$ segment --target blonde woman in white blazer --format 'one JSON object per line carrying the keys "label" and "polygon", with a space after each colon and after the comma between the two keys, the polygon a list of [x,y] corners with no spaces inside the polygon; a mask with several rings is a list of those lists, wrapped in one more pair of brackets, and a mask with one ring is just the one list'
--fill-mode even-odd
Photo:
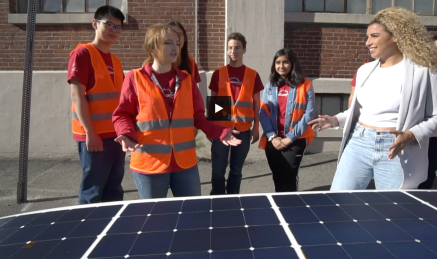
{"label": "blonde woman in white blazer", "polygon": [[347,111],[334,116],[322,115],[309,123],[315,131],[333,127],[343,128],[343,138],[340,150],[338,166],[331,187],[332,191],[365,189],[373,176],[376,189],[414,189],[427,178],[429,138],[437,135],[437,77],[435,73],[437,50],[424,26],[420,22],[418,17],[406,9],[394,7],[385,9],[377,13],[368,27],[366,45],[374,61],[361,66],[357,73],[356,89],[351,106]]}

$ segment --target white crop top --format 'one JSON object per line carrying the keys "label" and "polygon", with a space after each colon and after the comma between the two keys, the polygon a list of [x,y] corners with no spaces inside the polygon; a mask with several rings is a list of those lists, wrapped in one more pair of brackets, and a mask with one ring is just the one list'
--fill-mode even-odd
{"label": "white crop top", "polygon": [[395,65],[387,68],[382,68],[378,65],[361,88],[357,89],[357,100],[360,105],[360,114],[359,121],[367,125],[377,127],[396,127],[398,118],[401,96],[401,92],[404,75],[403,71],[404,67],[404,60]]}

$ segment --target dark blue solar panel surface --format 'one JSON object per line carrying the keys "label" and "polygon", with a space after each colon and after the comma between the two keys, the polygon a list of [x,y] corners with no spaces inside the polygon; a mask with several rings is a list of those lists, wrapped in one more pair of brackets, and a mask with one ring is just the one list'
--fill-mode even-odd
{"label": "dark blue solar panel surface", "polygon": [[307,193],[261,195],[237,197],[204,197],[194,199],[127,201],[120,205],[77,207],[69,209],[4,218],[0,218],[0,258],[81,258],[86,252],[87,258],[104,258],[189,259],[206,258],[210,259],[255,258],[340,258],[437,258],[437,211],[433,205],[437,203],[437,192],[420,192],[412,191],[407,194],[400,192]]}
{"label": "dark blue solar panel surface", "polygon": [[[433,208],[412,197],[400,192],[357,192],[355,193],[334,193],[307,195],[299,195],[304,204],[299,201],[300,206],[295,206],[284,201],[286,196],[273,196],[274,200],[283,205],[280,209],[293,234],[307,258],[325,258],[328,253],[331,258],[437,258],[436,249],[437,232],[436,223],[437,211]],[[419,195],[430,203],[437,198],[436,193],[427,192]],[[416,192],[409,193],[418,197]],[[297,199],[295,195],[292,199]]]}

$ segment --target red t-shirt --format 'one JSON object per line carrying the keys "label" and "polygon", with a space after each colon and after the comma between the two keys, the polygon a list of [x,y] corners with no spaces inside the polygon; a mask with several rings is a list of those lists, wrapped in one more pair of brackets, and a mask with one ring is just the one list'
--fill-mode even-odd
{"label": "red t-shirt", "polygon": [[[71,78],[76,77],[80,83],[86,87],[86,91],[88,91],[95,85],[94,70],[91,61],[91,57],[89,52],[86,47],[82,46],[75,50],[70,57],[68,67],[68,71],[67,80],[70,85]],[[99,50],[98,50],[104,61],[107,67],[113,81],[114,81],[114,72],[111,55],[109,52],[105,53]],[[115,132],[111,132],[109,133],[105,133],[99,134],[101,139],[117,137]],[[73,139],[81,142],[86,141],[86,135],[73,134]]]}
{"label": "red t-shirt", "polygon": [[[137,134],[135,128],[136,117],[139,112],[139,105],[134,74],[132,70],[127,75],[123,83],[121,94],[120,102],[113,114],[113,120],[114,126],[118,135],[126,135],[137,143]],[[230,129],[218,125],[206,119],[205,114],[204,101],[198,87],[196,87],[195,82],[192,82],[193,86],[192,89],[195,127],[202,130],[208,137],[222,139],[230,132]],[[169,167],[161,173],[175,172],[184,170],[178,166],[173,155],[172,156]],[[150,62],[139,71],[149,79],[152,72],[165,78],[167,73],[159,74],[152,71]],[[181,81],[187,76],[179,70],[175,70],[173,75],[177,74]],[[174,96],[171,101],[171,105],[165,102],[168,115],[174,109],[170,108],[173,106]],[[171,80],[168,85],[172,85]],[[157,75],[157,80],[160,82]],[[163,79],[162,85],[165,81]]]}
{"label": "red t-shirt", "polygon": [[170,110],[172,110],[175,91],[175,84],[176,82],[175,77],[176,75],[174,70],[172,70],[166,73],[159,73],[155,71],[152,70],[152,72],[155,76],[158,81],[161,88],[166,101],[168,103]]}
{"label": "red t-shirt", "polygon": [[[70,84],[70,80],[74,77],[78,78],[79,82],[86,87],[86,91],[88,91],[95,85],[94,70],[91,61],[91,57],[86,47],[82,46],[75,50],[70,57],[68,67],[68,78],[67,80]],[[98,50],[107,66],[109,74],[111,75],[112,80],[114,80],[114,71],[112,62],[111,53],[105,53],[99,50]]]}
{"label": "red t-shirt", "polygon": [[278,116],[277,121],[278,135],[282,137],[285,135],[285,127],[286,109],[290,86],[286,84],[278,88]]}
{"label": "red t-shirt", "polygon": [[356,72],[350,84],[351,86],[355,87],[356,83],[356,80],[357,72]]}
{"label": "red t-shirt", "polygon": [[[232,67],[228,65],[227,64],[228,73],[230,81],[232,88],[232,92],[234,100],[238,98],[241,88],[241,87],[244,77],[246,67],[247,66],[243,65],[239,67]],[[215,70],[213,74],[210,82],[209,89],[214,92],[218,93],[219,89],[219,70]],[[264,87],[258,73],[257,72],[256,76],[253,94],[255,94],[263,90]]]}

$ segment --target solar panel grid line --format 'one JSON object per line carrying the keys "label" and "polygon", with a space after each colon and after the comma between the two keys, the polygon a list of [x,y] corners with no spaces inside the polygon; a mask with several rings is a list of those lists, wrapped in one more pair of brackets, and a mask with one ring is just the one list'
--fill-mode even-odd
{"label": "solar panel grid line", "polygon": [[428,202],[421,199],[411,194],[406,191],[400,191],[403,193],[421,202],[421,203],[426,205],[430,207],[435,210],[437,210],[437,207],[432,205]]}
{"label": "solar panel grid line", "polygon": [[[175,236],[175,232],[177,231],[177,227],[179,222],[180,216],[182,213],[182,208],[185,201],[183,199],[181,205],[179,209],[178,218],[175,225],[175,230],[174,228],[172,239],[171,239],[167,254],[167,256],[171,255],[171,251],[170,253],[172,246]],[[152,210],[153,212],[153,209]]]}
{"label": "solar panel grid line", "polygon": [[112,219],[109,223],[100,234],[97,238],[92,244],[89,248],[84,254],[81,258],[82,259],[88,259],[88,257],[96,246],[98,245],[101,240],[106,234],[107,232],[112,226],[120,216],[121,214],[124,210],[129,204],[124,204],[117,213]]}
{"label": "solar panel grid line", "polygon": [[[118,205],[122,205],[126,204],[127,201],[119,201],[117,202],[105,202],[99,203],[96,207],[96,203],[88,204],[83,204],[68,206],[53,208],[35,211],[26,212],[7,216],[1,217],[0,216],[0,220],[2,219],[13,218],[21,216],[37,214],[43,213],[61,211],[89,208],[108,207]],[[138,200],[133,200],[128,202],[132,203],[144,203],[144,201]]]}
{"label": "solar panel grid line", "polygon": [[[183,200],[191,200],[208,199],[212,198],[208,196],[193,196],[191,197],[183,197],[183,199],[179,198],[172,197],[155,199],[151,199],[146,202],[153,202]],[[74,209],[78,209],[90,207],[96,207],[96,204],[82,204],[78,205],[46,209],[43,212],[51,212],[64,210],[68,209],[70,210]],[[130,204],[140,203],[144,203],[146,200],[139,199],[137,200],[122,201],[99,203],[98,207],[119,205],[125,205],[127,201]],[[350,191],[342,191],[328,192],[329,193],[356,193],[381,192],[379,193],[388,192],[393,192],[393,190],[377,190],[379,191],[371,190],[357,190],[352,192]],[[0,217],[0,219],[4,219],[14,217],[28,215],[41,213],[41,211],[32,211],[28,212],[22,213],[8,216]],[[243,197],[260,196],[259,192],[254,194],[248,194],[228,195],[225,197]],[[293,195],[312,194],[321,194],[321,191],[306,191],[302,192],[294,192]],[[290,195],[290,193],[265,193],[264,195],[273,195],[277,196],[284,195]],[[407,191],[419,191],[417,190],[404,190]],[[223,197],[214,197],[214,199],[221,198]],[[327,191],[322,193],[327,194]]]}
{"label": "solar panel grid line", "polygon": [[[323,220],[327,221],[327,219],[320,218],[320,215],[323,215],[326,210],[319,211],[319,213],[315,212],[316,209],[320,208],[322,209],[331,208],[331,207],[335,209],[339,207],[340,211],[341,210],[353,220],[353,217],[349,215],[337,204],[335,200],[334,200],[329,196],[325,193],[318,193],[316,194],[309,194],[312,195],[319,195],[319,198],[322,197],[326,197],[325,201],[332,201],[332,204],[321,204],[309,205],[307,201],[302,197],[298,196],[307,204],[306,208],[308,208],[319,221],[319,222],[312,224],[320,224],[325,231],[332,237],[332,239],[336,241],[336,245],[344,252],[344,254],[352,258],[349,254],[344,248],[342,242],[333,233],[327,226],[327,224],[332,224],[337,222],[338,221],[330,221],[326,224]],[[343,220],[341,220],[337,223],[341,223],[346,222]],[[309,248],[312,245],[308,245]],[[307,255],[302,251],[305,255],[306,257]],[[326,195],[324,196],[320,196],[321,195]],[[312,196],[307,196],[310,197]]]}
{"label": "solar panel grid line", "polygon": [[[337,237],[328,229],[327,225],[331,224],[333,223],[326,223],[328,224],[323,224],[325,228],[330,234],[334,239],[334,240],[338,241]],[[396,204],[396,202],[394,202],[390,201],[387,197],[383,197],[379,195],[378,194],[377,192],[372,192],[375,194],[379,196],[381,197],[378,198],[382,198],[385,200],[384,203],[392,203]],[[383,215],[381,214],[380,211],[374,209],[371,205],[373,205],[374,204],[369,204],[366,202],[366,206],[368,206],[373,210],[382,216],[385,216]],[[311,210],[313,214],[317,217],[318,213],[315,213],[313,209],[311,209],[315,207],[309,206],[307,204],[307,208]],[[401,231],[405,233],[403,234],[411,234],[407,232],[399,226],[393,223],[393,225],[395,225]],[[385,247],[384,247],[386,251],[390,253],[391,255],[395,256],[394,254]],[[342,247],[344,252],[350,256],[347,250]],[[370,235],[371,235],[366,228],[363,227],[363,231],[364,230]],[[393,243],[384,243],[387,245],[391,245]],[[410,212],[409,211],[403,208],[400,209],[403,210]],[[293,196],[293,194],[287,194],[285,195]],[[365,201],[361,199],[360,199],[363,204]],[[429,247],[426,247],[427,250],[430,251]],[[429,227],[431,227],[432,229],[432,227],[428,222]],[[416,242],[420,242],[419,240],[415,240]],[[369,197],[367,197],[366,200],[369,200]],[[335,205],[340,207],[342,207],[337,204]],[[420,246],[422,248],[423,248],[421,244]],[[368,193],[372,196],[371,193]],[[390,194],[392,194],[393,193],[388,193]],[[332,197],[328,197],[331,198],[332,200]],[[306,196],[307,198],[309,197],[307,196]],[[351,218],[353,218],[352,215]],[[418,219],[417,216],[416,219]],[[356,222],[360,223],[357,221],[356,221]],[[414,239],[414,238],[412,239],[413,241]],[[305,248],[305,247],[306,246],[302,247]],[[435,253],[434,256],[436,256]],[[365,197],[360,197],[363,198]],[[322,207],[324,206],[319,206]],[[315,225],[317,224],[312,224]],[[385,192],[387,193],[389,192]],[[355,196],[354,194],[353,196]],[[360,196],[362,196],[361,194]],[[389,194],[388,196],[390,196]],[[303,198],[302,196],[301,198]],[[404,198],[403,200],[405,200]],[[383,217],[385,218],[387,217]],[[388,218],[387,220],[389,220]],[[339,223],[341,223],[340,221]],[[412,236],[410,237],[412,238]],[[320,193],[319,194],[320,196]],[[374,198],[376,197],[373,197]],[[334,201],[335,203],[335,200]],[[375,239],[376,241],[376,238]]]}
{"label": "solar panel grid line", "polygon": [[247,236],[249,241],[250,247],[251,252],[252,250],[252,254],[254,257],[253,250],[254,250],[252,242],[249,231],[248,226],[248,224],[244,213],[243,212],[244,210],[243,205],[241,201],[241,197],[239,197],[239,200],[241,208],[243,218],[245,226],[244,224],[244,226],[246,229]]}
{"label": "solar panel grid line", "polygon": [[306,259],[305,255],[304,255],[300,245],[298,243],[291,230],[288,226],[289,225],[285,220],[283,216],[273,198],[272,195],[267,195],[267,197],[272,206],[272,208],[276,214],[279,220],[282,227],[283,227],[284,231],[289,239],[290,243],[291,241],[292,246],[296,253],[299,259]]}
{"label": "solar panel grid line", "polygon": [[[124,224],[131,224],[129,217],[150,214],[151,218],[164,216],[160,221],[166,221],[167,215],[173,214],[172,224],[177,232],[149,229],[147,236],[152,239],[164,231],[168,232],[166,252],[175,252],[166,256],[164,252],[157,256],[172,258],[181,256],[188,259],[192,253],[198,256],[200,250],[203,256],[211,258],[225,258],[232,253],[244,255],[243,257],[257,258],[261,251],[264,255],[278,250],[282,256],[289,255],[297,256],[296,247],[300,248],[303,258],[314,258],[314,250],[323,251],[334,249],[336,253],[348,258],[357,256],[357,252],[350,249],[372,247],[394,258],[399,258],[400,249],[418,249],[424,253],[429,250],[437,257],[437,234],[437,217],[434,199],[436,192],[429,195],[425,192],[416,193],[419,197],[405,191],[363,191],[361,192],[314,192],[230,195],[219,197],[196,197],[141,200],[117,202],[95,205],[76,206],[53,209],[49,212],[59,211],[59,214],[49,214],[47,210],[34,212],[35,217],[20,217],[28,214],[15,215],[0,219],[0,231],[23,225],[36,233],[35,227],[53,221],[55,225],[68,223],[72,220],[84,219],[84,223],[93,221],[103,225],[94,231],[93,238],[79,253],[78,259],[83,252],[91,249],[90,245],[95,244],[88,256],[95,257],[93,253],[97,246],[104,249],[105,237],[100,237],[105,231],[108,238],[117,221],[119,226],[123,225],[122,217],[126,213]],[[278,211],[286,222],[288,217],[281,210],[298,207],[313,215],[314,222],[297,222],[293,224],[313,225],[330,237],[332,241],[328,244],[319,242],[315,246],[298,242],[303,232],[292,232],[292,223],[284,226],[277,215]],[[208,254],[208,243],[210,249],[225,237],[230,233],[237,233],[246,240],[236,247],[225,245]],[[181,245],[192,244],[183,240],[193,234],[193,239],[198,239],[202,230],[209,239],[202,250],[195,248],[181,249]],[[121,252],[128,255],[134,246],[143,246],[145,236],[130,232],[132,242]],[[31,239],[48,244],[48,251],[55,249],[49,247],[53,235],[46,235],[42,232]],[[357,209],[363,207],[379,216],[375,218],[365,216],[356,220]],[[209,207],[204,223],[187,225],[187,220],[198,219],[199,212],[205,213]],[[384,232],[378,226],[394,230],[390,235],[382,234],[385,239],[376,246],[377,236]],[[358,238],[346,239],[351,235],[363,235],[364,231],[371,241]],[[277,197],[285,197],[289,205],[283,206],[276,202]],[[297,247],[288,236],[287,228],[295,239]],[[148,220],[134,224],[142,229]],[[401,233],[405,238],[395,238],[393,233]],[[185,214],[185,228],[179,223]],[[136,213],[132,206],[137,204],[140,214]],[[350,226],[351,233],[341,233]],[[70,239],[69,234],[65,232],[66,242]],[[279,237],[282,241],[275,241],[273,237]],[[342,240],[348,240],[342,245],[338,245]],[[96,241],[97,235],[101,239],[97,244]],[[138,236],[144,236],[141,240],[137,241]],[[8,228],[8,218],[12,219]],[[130,257],[141,256],[134,253]],[[177,247],[173,249],[173,241]],[[82,225],[82,230],[88,226]],[[78,233],[72,236],[74,240]],[[155,213],[153,211],[158,203]],[[236,220],[234,216],[241,218]],[[118,237],[124,239],[123,235]],[[112,221],[112,226],[108,227]],[[83,231],[78,231],[83,235]]]}

